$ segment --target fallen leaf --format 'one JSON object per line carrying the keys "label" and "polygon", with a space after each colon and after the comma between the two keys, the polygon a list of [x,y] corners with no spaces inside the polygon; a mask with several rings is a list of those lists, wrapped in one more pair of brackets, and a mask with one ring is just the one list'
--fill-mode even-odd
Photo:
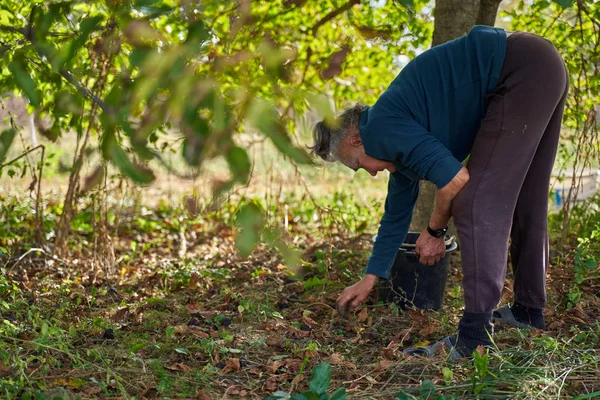
{"label": "fallen leaf", "polygon": [[203,390],[201,390],[195,394],[195,399],[200,400],[213,400],[212,396],[211,396]]}
{"label": "fallen leaf", "polygon": [[366,321],[369,315],[368,309],[366,308],[365,308],[359,312],[358,316],[358,320],[359,322],[363,322]]}
{"label": "fallen leaf", "polygon": [[114,322],[119,322],[125,319],[129,316],[130,312],[129,307],[125,307],[118,310],[117,311],[113,316],[111,319]]}
{"label": "fallen leaf", "polygon": [[583,310],[583,307],[581,303],[579,303],[573,308],[569,310],[568,311],[578,318],[585,321],[589,319],[589,317],[587,313]]}
{"label": "fallen leaf", "polygon": [[193,272],[190,277],[190,280],[188,284],[188,288],[192,289],[196,287],[199,281],[199,275],[195,272]]}
{"label": "fallen leaf", "polygon": [[279,369],[281,367],[285,365],[285,361],[281,360],[275,360],[271,366],[271,371],[272,373],[276,373]]}
{"label": "fallen leaf", "polygon": [[412,328],[407,328],[400,331],[390,339],[390,342],[393,342],[401,345],[407,340],[411,338]]}
{"label": "fallen leaf", "polygon": [[390,368],[390,367],[396,363],[395,361],[385,359],[381,359],[375,368],[377,370],[383,372]]}
{"label": "fallen leaf", "polygon": [[226,389],[225,394],[226,396],[231,395],[240,395],[240,394],[243,390],[243,386],[241,385],[233,385],[231,386],[230,386]]}
{"label": "fallen leaf", "polygon": [[240,360],[237,358],[232,358],[225,361],[225,366],[222,371],[222,374],[226,374],[234,371],[238,371],[241,367]]}
{"label": "fallen leaf", "polygon": [[267,337],[266,341],[265,341],[268,346],[279,348],[283,347],[283,341],[281,337],[277,334],[273,332]]}
{"label": "fallen leaf", "polygon": [[341,355],[341,354],[336,352],[332,354],[327,358],[323,361],[329,362],[330,364],[344,366],[353,369],[357,369],[356,365],[351,362],[342,360]]}
{"label": "fallen leaf", "polygon": [[11,375],[12,373],[12,369],[10,366],[6,366],[2,360],[0,360],[0,377],[6,377]]}
{"label": "fallen leaf", "polygon": [[291,383],[291,391],[293,391],[302,381],[304,377],[302,373],[298,374],[293,378],[293,379]]}
{"label": "fallen leaf", "polygon": [[198,338],[205,339],[210,337],[210,335],[194,326],[182,325],[176,325],[173,332],[176,335],[185,335],[190,334],[195,336]]}
{"label": "fallen leaf", "polygon": [[319,325],[318,323],[311,318],[307,316],[303,316],[302,320],[307,324],[312,325]]}
{"label": "fallen leaf", "polygon": [[103,391],[102,388],[96,385],[87,385],[82,391],[86,394],[91,396],[99,393]]}
{"label": "fallen leaf", "polygon": [[547,326],[547,330],[554,330],[563,326],[564,324],[564,322],[560,320],[555,320]]}
{"label": "fallen leaf", "polygon": [[193,368],[182,363],[178,363],[180,364],[174,364],[171,366],[166,367],[168,370],[175,371],[189,372],[193,370]]}
{"label": "fallen leaf", "polygon": [[286,360],[285,358],[285,366],[288,371],[293,373],[297,373],[300,369],[303,362],[302,360],[298,359],[291,358],[287,358]]}

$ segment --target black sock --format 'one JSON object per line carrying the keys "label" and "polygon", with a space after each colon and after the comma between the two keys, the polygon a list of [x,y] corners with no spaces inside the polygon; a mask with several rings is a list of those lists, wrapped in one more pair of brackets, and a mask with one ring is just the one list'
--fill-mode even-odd
{"label": "black sock", "polygon": [[458,336],[455,338],[450,338],[457,351],[464,357],[470,357],[475,349],[480,345],[487,347],[492,346],[491,336],[493,335],[492,313],[476,313],[464,312],[463,316],[460,321],[458,328]]}
{"label": "black sock", "polygon": [[535,308],[527,307],[519,303],[515,302],[510,308],[513,315],[518,322],[524,323],[540,329],[545,329],[545,322],[543,314],[543,310],[540,308]]}

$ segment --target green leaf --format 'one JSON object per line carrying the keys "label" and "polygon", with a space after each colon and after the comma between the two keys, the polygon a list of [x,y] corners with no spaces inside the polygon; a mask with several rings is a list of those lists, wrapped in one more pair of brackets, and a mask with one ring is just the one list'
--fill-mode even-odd
{"label": "green leaf", "polygon": [[33,106],[36,107],[40,105],[42,99],[41,95],[37,89],[36,84],[30,75],[28,71],[26,66],[23,61],[19,59],[15,59],[10,63],[8,67],[15,80],[16,83]]}
{"label": "green leaf", "polygon": [[176,352],[180,354],[188,355],[189,354],[189,350],[186,348],[175,348],[175,352]]}
{"label": "green leaf", "polygon": [[102,146],[103,146],[103,153],[105,158],[111,160],[115,166],[117,166],[122,173],[136,183],[143,184],[148,184],[154,181],[155,177],[154,173],[149,169],[140,165],[133,163],[118,143],[113,133],[105,133]]}
{"label": "green leaf", "polygon": [[305,96],[310,105],[316,109],[323,117],[323,118],[328,125],[334,125],[336,119],[334,111],[332,105],[331,101],[325,95],[321,94],[315,94],[308,92]]}
{"label": "green leaf", "polygon": [[452,381],[453,377],[453,372],[449,368],[445,367],[442,368],[443,379],[445,384],[450,385]]}
{"label": "green leaf", "polygon": [[397,2],[401,5],[405,7],[413,8],[414,6],[414,0],[394,0]]}
{"label": "green leaf", "polygon": [[396,400],[414,400],[418,399],[416,397],[401,391],[402,392],[399,392],[396,398]]}
{"label": "green leaf", "polygon": [[297,395],[298,396],[303,396],[301,397],[297,397],[297,398],[292,396],[290,399],[290,400],[294,400],[298,399],[298,400],[302,399],[311,400],[319,400],[319,395],[315,393],[312,391],[305,391],[301,394]]}
{"label": "green leaf", "polygon": [[259,206],[254,203],[250,203],[243,206],[236,215],[236,223],[242,230],[236,235],[236,246],[239,252],[244,257],[248,257],[260,239],[260,232],[264,226],[264,212]]}
{"label": "green leaf", "polygon": [[422,382],[420,389],[421,397],[424,398],[430,398],[436,395],[436,392],[435,385],[432,380],[427,379]]}
{"label": "green leaf", "polygon": [[322,362],[318,366],[313,369],[311,379],[309,383],[309,388],[315,393],[319,395],[325,394],[330,384],[331,376],[331,367],[329,363]]}
{"label": "green leaf", "polygon": [[4,163],[5,158],[16,135],[15,129],[10,128],[0,133],[0,164]]}
{"label": "green leaf", "polygon": [[562,7],[564,8],[568,8],[573,6],[574,0],[551,0],[558,4]]}
{"label": "green leaf", "polygon": [[330,400],[346,400],[346,390],[344,387],[340,387],[331,394]]}
{"label": "green leaf", "polygon": [[271,139],[273,143],[280,151],[288,156],[294,161],[303,164],[313,164],[312,160],[308,154],[302,149],[294,146],[290,138],[284,128],[279,121],[277,113],[273,106],[261,99],[257,99],[252,105],[248,114],[251,123],[266,136]]}
{"label": "green leaf", "polygon": [[78,36],[62,48],[56,57],[52,61],[52,67],[54,71],[59,71],[74,58],[78,50],[84,46],[91,32],[95,30],[103,19],[101,16],[94,16],[84,19],[80,24],[80,32]]}
{"label": "green leaf", "polygon": [[131,353],[135,353],[146,346],[144,343],[138,343],[131,346],[130,351]]}
{"label": "green leaf", "polygon": [[199,20],[190,24],[188,28],[188,34],[185,42],[192,42],[196,44],[202,43],[210,39],[210,33],[206,25],[203,21]]}
{"label": "green leaf", "polygon": [[161,1],[155,0],[135,0],[133,3],[133,8],[141,13],[146,15],[150,18],[154,18],[164,14],[173,11],[174,7],[169,6]]}
{"label": "green leaf", "polygon": [[226,159],[228,163],[234,179],[235,180],[243,184],[247,183],[251,168],[251,164],[250,159],[246,151],[240,147],[234,145],[229,151],[226,155]]}

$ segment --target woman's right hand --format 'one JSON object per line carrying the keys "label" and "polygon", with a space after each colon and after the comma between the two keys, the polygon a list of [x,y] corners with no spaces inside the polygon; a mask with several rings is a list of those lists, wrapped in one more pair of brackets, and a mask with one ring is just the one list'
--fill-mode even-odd
{"label": "woman's right hand", "polygon": [[336,301],[336,307],[339,314],[344,318],[346,318],[349,312],[356,307],[367,298],[378,279],[377,275],[366,274],[361,281],[344,289],[342,293]]}

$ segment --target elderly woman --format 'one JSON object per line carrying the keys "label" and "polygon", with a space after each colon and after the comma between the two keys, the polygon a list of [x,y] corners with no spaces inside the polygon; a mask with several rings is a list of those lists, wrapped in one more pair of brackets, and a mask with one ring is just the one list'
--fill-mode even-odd
{"label": "elderly woman", "polygon": [[[548,265],[548,244],[547,221],[549,183],[558,145],[562,116],[568,89],[568,74],[564,63],[554,46],[545,39],[525,32],[507,32],[498,28],[476,26],[467,35],[426,51],[406,65],[372,107],[357,105],[344,111],[334,127],[321,122],[315,126],[313,151],[327,161],[338,161],[356,171],[361,167],[374,176],[383,169],[390,172],[385,209],[371,256],[362,280],[344,290],[338,299],[338,309],[342,312],[358,305],[366,298],[379,278],[388,278],[396,254],[408,230],[419,189],[419,180],[431,181],[437,186],[435,207],[428,226],[415,244],[421,263],[432,265],[445,255],[444,235],[450,218],[454,217],[461,245],[465,308],[456,335],[412,353],[430,355],[442,345],[447,345],[453,358],[469,356],[478,345],[492,345],[493,320],[515,326],[544,328],[543,308],[546,302],[546,272]],[[504,283],[509,249],[511,254],[514,276],[514,303],[496,310]],[[461,163],[469,156],[466,166]]]}

